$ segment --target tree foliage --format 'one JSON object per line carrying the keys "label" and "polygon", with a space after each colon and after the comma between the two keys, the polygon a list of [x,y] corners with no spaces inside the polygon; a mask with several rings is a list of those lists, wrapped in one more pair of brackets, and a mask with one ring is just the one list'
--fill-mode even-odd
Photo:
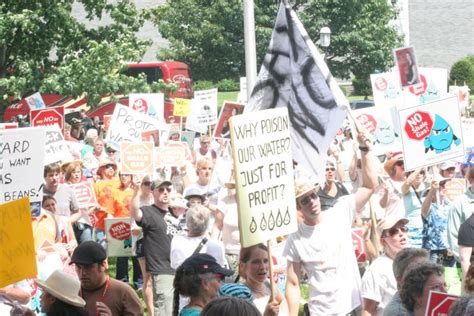
{"label": "tree foliage", "polygon": [[[243,22],[243,5],[242,1],[206,0],[167,0],[165,4],[152,11],[153,19],[163,36],[170,41],[170,47],[160,53],[162,58],[179,59],[191,65],[194,79],[216,81],[226,77],[235,79],[245,73]],[[390,26],[390,21],[395,17],[396,11],[383,0],[336,0],[332,1],[322,0],[290,1],[315,44],[319,38],[319,30],[324,26],[329,26],[332,31],[331,44],[328,53],[329,66],[334,75],[341,78],[348,78],[352,75],[367,81],[371,72],[387,70],[393,63],[392,49],[400,45],[400,37],[394,27]],[[255,0],[255,15],[257,54],[257,60],[261,62],[268,46],[278,7],[278,1],[270,0]]]}
{"label": "tree foliage", "polygon": [[91,106],[97,105],[101,97],[118,93],[127,93],[133,91],[156,91],[162,88],[173,88],[173,86],[161,83],[150,87],[144,78],[132,78],[120,73],[126,66],[126,61],[140,61],[151,42],[139,40],[135,35],[145,21],[145,14],[136,8],[132,1],[122,0],[110,4],[107,0],[81,0],[89,20],[98,19],[106,15],[110,16],[112,23],[90,30],[71,15],[73,0],[20,0],[2,2],[0,6],[0,95],[4,106],[9,100],[18,99],[36,91],[44,93],[56,93],[73,97],[83,96],[87,98]]}
{"label": "tree foliage", "polygon": [[450,72],[449,83],[451,85],[467,85],[471,91],[474,91],[474,55],[471,55],[461,59],[452,65]]}

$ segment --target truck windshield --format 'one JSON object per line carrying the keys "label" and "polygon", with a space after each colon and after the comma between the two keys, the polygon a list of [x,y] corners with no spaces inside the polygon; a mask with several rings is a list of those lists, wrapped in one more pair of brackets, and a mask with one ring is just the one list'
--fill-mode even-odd
{"label": "truck windshield", "polygon": [[146,75],[147,83],[150,84],[159,80],[159,79],[163,79],[163,74],[162,70],[158,67],[136,67],[132,68],[128,68],[128,70],[124,73],[127,75],[133,77],[138,77],[139,74],[143,73]]}

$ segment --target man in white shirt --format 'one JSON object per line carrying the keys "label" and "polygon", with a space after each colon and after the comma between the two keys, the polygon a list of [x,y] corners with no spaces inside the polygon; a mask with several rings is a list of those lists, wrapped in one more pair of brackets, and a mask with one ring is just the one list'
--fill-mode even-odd
{"label": "man in white shirt", "polygon": [[334,206],[323,212],[318,195],[319,184],[313,185],[306,182],[297,181],[295,185],[297,208],[302,212],[304,219],[297,231],[289,236],[283,255],[287,258],[287,280],[286,297],[289,307],[290,315],[297,315],[300,300],[299,278],[303,268],[308,274],[310,289],[308,305],[311,315],[346,315],[361,306],[361,296],[360,292],[361,280],[355,256],[351,235],[351,228],[356,212],[360,212],[372,194],[377,184],[377,177],[372,167],[374,157],[370,153],[369,140],[362,131],[357,137],[360,149],[363,175],[363,184],[354,194],[341,197]]}

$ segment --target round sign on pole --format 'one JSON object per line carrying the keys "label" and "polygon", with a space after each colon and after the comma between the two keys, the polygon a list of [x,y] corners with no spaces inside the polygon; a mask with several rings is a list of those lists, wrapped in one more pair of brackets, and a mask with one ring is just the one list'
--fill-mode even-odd
{"label": "round sign on pole", "polygon": [[430,134],[433,126],[433,121],[429,113],[421,111],[416,111],[408,116],[404,125],[404,129],[407,135],[411,139],[418,140],[422,140]]}

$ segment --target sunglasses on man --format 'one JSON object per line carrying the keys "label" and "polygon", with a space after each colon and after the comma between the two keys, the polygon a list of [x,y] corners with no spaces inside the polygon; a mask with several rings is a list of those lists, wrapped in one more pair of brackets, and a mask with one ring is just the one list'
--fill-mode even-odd
{"label": "sunglasses on man", "polygon": [[309,204],[311,200],[317,200],[319,197],[317,193],[313,191],[310,195],[308,195],[300,200],[301,205],[304,206],[308,205]]}

